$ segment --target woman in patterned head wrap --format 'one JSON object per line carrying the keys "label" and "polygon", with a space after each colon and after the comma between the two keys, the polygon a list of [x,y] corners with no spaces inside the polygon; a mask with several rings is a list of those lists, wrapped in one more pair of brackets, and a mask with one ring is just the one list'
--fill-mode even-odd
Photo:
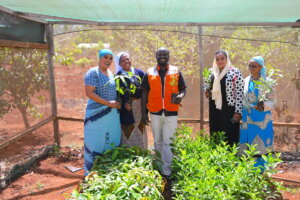
{"label": "woman in patterned head wrap", "polygon": [[117,111],[120,107],[119,103],[115,101],[117,97],[114,76],[108,68],[110,67],[113,61],[113,55],[110,49],[103,49],[99,51],[99,65],[88,70],[84,77],[85,91],[88,101],[85,114],[84,127],[84,165],[85,175],[87,175],[92,167],[96,155],[100,154],[107,150],[112,148],[112,145],[117,146],[120,144],[121,133],[119,115]]}
{"label": "woman in patterned head wrap", "polygon": [[[121,143],[130,146],[139,146],[142,148],[148,148],[147,132],[145,128],[139,128],[139,124],[141,120],[141,89],[139,88],[142,80],[144,76],[144,72],[140,69],[132,67],[131,64],[131,60],[129,54],[125,52],[121,52],[116,56],[115,60],[115,64],[117,75],[124,76],[127,83],[126,85],[122,84],[123,88],[127,88],[124,94],[119,96],[123,97],[122,98],[122,103],[120,111],[120,119],[121,123],[122,131]],[[134,92],[130,92],[130,85],[134,85],[136,89]]]}
{"label": "woman in patterned head wrap", "polygon": [[206,97],[209,97],[209,119],[210,133],[213,134],[221,131],[225,132],[225,140],[229,145],[237,144],[239,140],[240,121],[242,108],[243,89],[244,85],[243,78],[239,70],[231,65],[230,59],[227,51],[223,50],[218,50],[215,54],[211,76],[210,77],[211,83],[205,93]]}
{"label": "woman in patterned head wrap", "polygon": [[268,153],[268,149],[271,150],[273,149],[273,140],[274,134],[271,113],[270,109],[274,108],[275,104],[275,95],[274,87],[267,95],[267,100],[260,100],[260,95],[264,92],[258,88],[255,82],[261,78],[266,80],[266,68],[264,64],[264,59],[260,56],[256,56],[251,58],[249,62],[249,70],[251,75],[245,78],[245,83],[243,103],[242,120],[242,124],[240,136],[240,153],[247,149],[247,144],[256,145],[256,147],[259,152],[257,156],[257,162],[255,166],[263,166],[264,162],[260,155]]}

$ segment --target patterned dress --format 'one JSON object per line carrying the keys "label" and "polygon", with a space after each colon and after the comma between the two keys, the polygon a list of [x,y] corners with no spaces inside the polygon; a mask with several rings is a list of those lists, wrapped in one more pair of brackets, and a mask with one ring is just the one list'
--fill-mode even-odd
{"label": "patterned dress", "polygon": [[[119,115],[117,109],[112,108],[96,102],[91,99],[89,99],[87,104],[84,123],[84,165],[85,175],[87,175],[89,171],[92,167],[96,155],[99,155],[105,151],[119,145],[120,143],[121,133]],[[108,70],[108,76],[104,75],[99,69],[98,67],[93,67],[85,74],[84,81],[85,85],[89,85],[95,87],[94,93],[100,97],[104,99],[109,101],[116,100],[116,88],[112,73]]]}
{"label": "patterned dress", "polygon": [[242,122],[240,137],[240,153],[247,149],[247,144],[256,145],[257,152],[259,151],[258,155],[268,154],[268,150],[273,151],[273,145],[274,135],[272,118],[270,109],[274,107],[275,103],[274,92],[268,96],[268,101],[264,101],[264,111],[259,111],[253,108],[257,105],[259,97],[259,89],[255,87],[255,84],[249,75],[245,80],[246,84],[245,86],[243,103]]}
{"label": "patterned dress", "polygon": [[[216,109],[215,102],[210,96],[209,101],[209,119],[210,133],[212,134],[215,132],[221,132],[221,131],[225,132],[226,141],[231,145],[236,144],[239,142],[240,123],[232,123],[231,119],[235,113],[241,113],[242,107],[242,103],[244,84],[242,76],[240,72],[237,68],[231,67],[230,68],[227,73],[220,82],[221,86],[222,100],[222,110]],[[214,78],[212,74],[210,83],[213,83]],[[210,88],[212,91],[212,84]]]}

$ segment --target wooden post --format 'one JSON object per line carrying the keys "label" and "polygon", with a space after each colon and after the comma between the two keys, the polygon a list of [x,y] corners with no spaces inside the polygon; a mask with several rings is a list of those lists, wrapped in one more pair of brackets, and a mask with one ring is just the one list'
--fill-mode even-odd
{"label": "wooden post", "polygon": [[203,76],[202,74],[204,66],[204,52],[203,45],[202,30],[202,26],[198,26],[198,38],[199,56],[199,65],[200,85],[200,129],[203,129],[204,127],[204,93],[202,85],[203,85]]}
{"label": "wooden post", "polygon": [[50,83],[51,104],[52,112],[52,116],[54,116],[55,117],[53,121],[54,136],[54,140],[56,144],[60,147],[61,143],[60,141],[59,130],[59,125],[57,115],[58,115],[57,110],[57,102],[56,98],[55,81],[54,74],[53,59],[54,51],[53,32],[53,26],[52,24],[48,24],[47,27],[47,42],[49,46],[48,53],[48,67]]}

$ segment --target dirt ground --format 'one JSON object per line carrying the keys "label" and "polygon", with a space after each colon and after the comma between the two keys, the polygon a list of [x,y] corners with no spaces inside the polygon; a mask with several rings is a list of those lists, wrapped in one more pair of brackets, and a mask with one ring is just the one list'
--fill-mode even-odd
{"label": "dirt ground", "polygon": [[7,188],[1,192],[1,196],[0,199],[7,200],[15,200],[20,199],[29,200],[52,200],[54,199],[59,200],[66,199],[71,192],[77,186],[79,182],[83,177],[83,169],[73,173],[64,167],[67,166],[71,166],[81,168],[83,165],[83,160],[81,152],[83,150],[65,147],[61,150],[65,153],[57,152],[56,151],[55,155],[50,156],[40,161],[33,166],[31,168],[27,173],[20,177],[15,181]]}
{"label": "dirt ground", "polygon": [[[26,200],[54,200],[52,199],[60,200],[67,199],[71,193],[77,186],[79,182],[83,177],[83,169],[73,173],[64,167],[67,166],[71,166],[80,168],[83,166],[82,149],[80,149],[69,147],[64,147],[61,152],[56,152],[55,154],[44,159],[35,164],[26,174],[22,176],[12,183],[9,187],[2,191],[0,199],[7,200],[15,200],[19,199]],[[292,164],[288,163],[284,163],[278,168],[281,172],[273,176],[275,177],[293,180],[300,181],[300,163],[296,163]],[[300,184],[292,183],[294,182],[282,181],[287,188],[287,191],[283,191],[283,199],[288,200],[300,200]]]}
{"label": "dirt ground", "polygon": [[[0,199],[7,200],[54,200],[52,199],[59,200],[67,199],[83,177],[83,169],[73,173],[64,166],[71,166],[79,168],[83,168],[83,152],[82,147],[83,141],[82,128],[82,124],[78,122],[71,122],[61,121],[60,124],[63,148],[59,151],[55,151],[49,156],[34,164],[25,174],[14,181],[5,189],[0,192]],[[278,166],[279,173],[274,176],[274,180],[283,182],[287,189],[286,191],[282,191],[284,200],[300,200],[300,161],[293,162],[287,162],[283,163]],[[18,148],[11,148],[4,152],[0,152],[2,156],[8,152],[12,155],[17,152],[19,153],[27,147],[30,140],[32,144],[37,145],[39,140],[34,140],[31,138],[43,138],[37,134],[35,137],[29,136],[18,142]],[[153,145],[153,139],[149,129],[149,142],[150,146]],[[297,181],[298,183],[283,181],[278,178]],[[41,132],[42,135],[46,135],[45,132]]]}

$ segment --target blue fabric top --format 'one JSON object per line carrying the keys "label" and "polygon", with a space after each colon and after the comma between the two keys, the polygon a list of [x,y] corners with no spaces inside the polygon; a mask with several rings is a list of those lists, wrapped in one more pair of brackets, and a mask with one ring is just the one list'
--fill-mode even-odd
{"label": "blue fabric top", "polygon": [[100,97],[108,101],[111,101],[116,100],[117,96],[115,83],[113,79],[114,78],[113,74],[109,71],[108,72],[109,75],[107,76],[105,75],[100,71],[98,66],[97,66],[88,70],[84,77],[84,83],[85,85],[89,85],[95,87],[94,93]]}

